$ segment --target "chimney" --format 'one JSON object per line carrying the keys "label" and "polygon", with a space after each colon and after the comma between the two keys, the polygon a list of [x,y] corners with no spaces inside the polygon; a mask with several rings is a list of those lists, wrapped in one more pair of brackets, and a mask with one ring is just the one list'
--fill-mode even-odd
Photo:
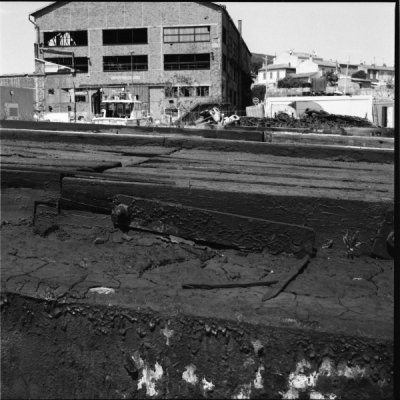
{"label": "chimney", "polygon": [[238,28],[240,36],[242,36],[242,20],[238,20]]}

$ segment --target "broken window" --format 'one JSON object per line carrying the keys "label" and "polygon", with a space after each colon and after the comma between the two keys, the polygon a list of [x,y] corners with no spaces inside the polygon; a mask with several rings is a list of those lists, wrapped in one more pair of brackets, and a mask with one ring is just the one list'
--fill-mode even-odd
{"label": "broken window", "polygon": [[131,56],[103,56],[103,71],[106,72],[127,71],[148,70],[148,55],[139,55],[135,56],[133,55]]}
{"label": "broken window", "polygon": [[103,30],[103,45],[131,44],[148,44],[147,32],[147,28],[139,28],[137,29],[111,29]]}
{"label": "broken window", "polygon": [[209,96],[209,86],[199,86],[195,88],[196,90],[196,96],[201,97],[205,97]]}
{"label": "broken window", "polygon": [[184,27],[164,28],[163,35],[164,33],[164,43],[174,43],[197,42],[210,42],[210,26],[199,26],[197,27]]}
{"label": "broken window", "polygon": [[48,94],[50,95],[54,95],[55,91],[53,88],[49,88],[51,89],[48,89]]}
{"label": "broken window", "polygon": [[181,97],[204,97],[209,96],[209,86],[194,86],[196,87],[188,86],[181,86],[179,87],[175,86],[173,87],[166,87],[165,90],[165,97],[176,97],[174,98]]}
{"label": "broken window", "polygon": [[210,53],[203,53],[199,54],[164,54],[164,70],[197,70],[210,69]]}
{"label": "broken window", "polygon": [[87,31],[54,31],[52,32],[44,32],[44,43],[45,47],[60,47],[81,46],[88,46],[88,36]]}
{"label": "broken window", "polygon": [[74,60],[74,66],[72,57],[49,57],[44,59],[47,61],[60,65],[70,68],[74,68],[76,73],[77,72],[88,72],[88,58],[86,57],[75,57]]}

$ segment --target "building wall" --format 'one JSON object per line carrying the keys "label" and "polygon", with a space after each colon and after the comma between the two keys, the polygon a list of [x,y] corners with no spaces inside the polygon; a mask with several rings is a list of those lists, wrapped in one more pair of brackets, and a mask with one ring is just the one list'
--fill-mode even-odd
{"label": "building wall", "polygon": [[[235,101],[239,105],[241,100],[240,87],[241,81],[227,71],[222,73],[223,55],[229,57],[229,61],[239,62],[240,66],[250,72],[250,56],[245,54],[244,47],[234,54],[229,53],[230,42],[235,42],[239,48],[239,35],[232,23],[219,8],[193,2],[62,2],[34,15],[40,28],[40,40],[44,43],[44,32],[53,31],[88,30],[88,45],[71,47],[51,47],[51,50],[74,51],[75,57],[89,57],[89,69],[87,73],[78,73],[73,77],[57,75],[48,78],[47,88],[53,85],[56,91],[62,91],[53,95],[53,99],[46,96],[46,103],[63,96],[64,88],[72,88],[72,78],[76,89],[87,89],[89,98],[102,86],[107,93],[108,87],[121,88],[129,84],[133,86],[143,85],[147,87],[150,94],[150,107],[153,111],[157,109],[156,105],[167,106],[171,99],[160,100],[160,93],[169,82],[179,85],[210,86],[208,100],[216,98],[226,100],[232,93],[236,93]],[[210,70],[164,71],[163,58],[165,54],[193,54],[197,53],[210,53]],[[163,27],[186,26],[205,26],[210,26],[210,41],[189,43],[163,43]],[[135,55],[148,55],[148,71],[103,72],[103,56],[128,55],[133,51]],[[147,28],[148,36],[148,44],[120,45],[102,45],[102,29]],[[206,101],[203,97],[178,99],[188,107],[197,101]],[[222,43],[222,26],[226,29],[227,44]],[[43,53],[44,57],[55,57],[59,55]],[[90,103],[85,106],[90,112]]]}
{"label": "building wall", "polygon": [[0,119],[16,119],[21,120],[23,119],[28,120],[33,119],[34,109],[34,88],[23,88],[12,86],[6,86],[0,85]]}
{"label": "building wall", "polygon": [[317,72],[319,71],[319,67],[317,63],[316,63],[311,60],[303,60],[296,68],[296,73],[302,73]]}
{"label": "building wall", "polygon": [[0,86],[5,87],[20,88],[33,89],[34,103],[34,110],[43,110],[44,84],[45,78],[43,74],[6,74],[1,76],[0,77]]}
{"label": "building wall", "polygon": [[274,64],[287,64],[294,67],[295,68],[305,59],[301,58],[300,58],[294,54],[291,54],[287,52],[284,52],[275,57],[274,62]]}

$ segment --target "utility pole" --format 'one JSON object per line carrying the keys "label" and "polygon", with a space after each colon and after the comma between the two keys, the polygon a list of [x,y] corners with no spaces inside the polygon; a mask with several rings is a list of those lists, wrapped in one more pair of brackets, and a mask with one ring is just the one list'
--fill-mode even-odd
{"label": "utility pole", "polygon": [[347,85],[348,73],[348,69],[350,60],[350,56],[347,63],[346,72],[346,77],[345,82],[344,95],[346,95]]}
{"label": "utility pole", "polygon": [[133,57],[134,51],[131,51],[130,54],[131,58],[130,56],[131,64],[131,84],[133,88]]}

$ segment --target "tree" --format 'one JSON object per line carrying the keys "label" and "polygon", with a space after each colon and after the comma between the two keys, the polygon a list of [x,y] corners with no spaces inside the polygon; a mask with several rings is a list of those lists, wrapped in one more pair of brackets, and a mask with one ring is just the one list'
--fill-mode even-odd
{"label": "tree", "polygon": [[338,77],[336,73],[332,71],[325,73],[325,77],[328,83],[332,86],[336,86],[336,84],[338,81]]}
{"label": "tree", "polygon": [[297,79],[293,79],[292,77],[288,76],[278,81],[278,88],[299,88],[310,87],[311,85],[310,83],[302,81]]}
{"label": "tree", "polygon": [[358,71],[352,74],[351,76],[352,78],[361,79],[367,79],[367,75],[365,71],[361,70],[358,70]]}
{"label": "tree", "polygon": [[252,98],[256,97],[261,101],[263,101],[265,97],[266,89],[265,85],[254,85],[251,90],[252,92]]}

